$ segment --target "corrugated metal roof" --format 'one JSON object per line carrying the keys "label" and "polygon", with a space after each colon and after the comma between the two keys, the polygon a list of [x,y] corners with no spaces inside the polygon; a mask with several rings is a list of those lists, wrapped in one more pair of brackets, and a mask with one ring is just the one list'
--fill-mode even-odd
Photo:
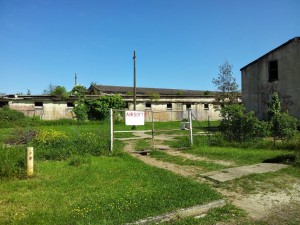
{"label": "corrugated metal roof", "polygon": [[[162,95],[204,95],[205,91],[195,90],[174,89],[150,88],[138,87],[136,88],[137,94],[145,94],[147,95],[153,93],[158,93]],[[93,85],[88,89],[91,90],[94,88],[103,93],[115,93],[124,94],[133,93],[133,87],[124,86],[120,86],[100,85]],[[209,92],[210,94],[214,94],[214,92]]]}

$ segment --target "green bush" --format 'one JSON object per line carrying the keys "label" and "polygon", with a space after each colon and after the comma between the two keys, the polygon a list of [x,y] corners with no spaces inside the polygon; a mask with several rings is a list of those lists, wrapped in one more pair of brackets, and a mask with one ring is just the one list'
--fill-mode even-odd
{"label": "green bush", "polygon": [[277,113],[273,115],[270,121],[270,126],[271,134],[274,140],[274,141],[278,139],[285,140],[290,140],[295,136],[297,129],[298,123],[297,119],[293,117],[287,113]]}
{"label": "green bush", "polygon": [[286,141],[286,140],[290,140],[295,136],[297,129],[299,125],[298,120],[294,117],[288,114],[288,112],[282,112],[280,103],[278,93],[275,92],[272,97],[272,102],[269,107],[268,111],[270,127],[271,137],[272,135],[274,142],[274,146],[277,139],[278,139]]}
{"label": "green bush", "polygon": [[2,107],[4,108],[0,108],[0,126],[3,127],[10,127],[14,125],[22,125],[26,124],[26,119],[25,115],[21,112],[11,109],[8,107]]}
{"label": "green bush", "polygon": [[86,121],[88,118],[88,109],[86,105],[82,102],[77,102],[76,106],[73,109],[73,111],[75,114],[77,121],[82,122]]}
{"label": "green bush", "polygon": [[31,143],[35,147],[36,151],[36,158],[42,160],[64,160],[68,158],[73,155],[88,155],[98,156],[108,154],[109,146],[109,134],[107,133],[98,134],[90,132],[79,133],[75,131],[74,133],[71,132],[67,133],[60,131],[56,130],[53,128],[48,128],[38,132],[36,136]]}
{"label": "green bush", "polygon": [[65,87],[61,86],[57,86],[52,90],[51,89],[50,94],[57,98],[61,100],[65,100],[69,98],[69,93],[67,92]]}
{"label": "green bush", "polygon": [[229,141],[244,142],[261,139],[267,135],[268,126],[266,122],[260,121],[256,118],[253,112],[246,113],[245,108],[241,105],[229,105],[221,109],[221,113],[222,119],[220,123],[220,130],[225,140]]}
{"label": "green bush", "polygon": [[0,148],[0,179],[20,178],[25,177],[25,148],[23,147],[9,147],[7,148]]}
{"label": "green bush", "polygon": [[123,99],[120,95],[108,95],[104,96],[100,96],[98,99],[94,100],[86,100],[85,103],[87,105],[88,111],[88,115],[89,119],[94,120],[101,120],[106,118],[109,116],[109,112],[110,108],[117,109],[123,109],[125,105],[125,103]]}

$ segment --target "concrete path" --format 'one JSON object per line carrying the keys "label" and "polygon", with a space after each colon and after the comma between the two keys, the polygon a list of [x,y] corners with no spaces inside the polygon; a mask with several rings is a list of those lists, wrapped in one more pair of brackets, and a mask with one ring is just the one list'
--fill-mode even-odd
{"label": "concrete path", "polygon": [[204,215],[211,209],[218,207],[222,207],[226,205],[226,202],[223,200],[218,200],[202,205],[198,205],[188,208],[181,209],[161,215],[147,218],[132,223],[128,223],[125,225],[141,225],[156,224],[173,220],[177,220],[180,218],[192,217]]}
{"label": "concrete path", "polygon": [[201,176],[214,180],[214,181],[223,182],[231,180],[242,177],[247,175],[260,173],[273,172],[277,171],[284,168],[288,167],[289,166],[282,164],[264,163],[261,163],[253,165],[225,169],[218,171],[214,171],[202,174],[201,175]]}

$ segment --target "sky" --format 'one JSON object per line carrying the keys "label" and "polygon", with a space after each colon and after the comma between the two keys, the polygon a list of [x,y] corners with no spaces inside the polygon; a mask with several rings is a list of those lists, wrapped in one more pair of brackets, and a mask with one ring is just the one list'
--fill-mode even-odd
{"label": "sky", "polygon": [[168,88],[212,91],[217,89],[212,82],[213,78],[217,78],[220,66],[227,60],[233,67],[233,74],[241,90],[241,76],[240,69],[249,63],[294,37],[300,36],[300,0],[87,0],[0,0],[0,93],[11,94],[22,93],[41,94],[52,85],[64,86],[67,90],[71,90],[75,85],[74,77],[77,73],[77,83],[88,88],[92,82],[104,85],[133,86],[133,51],[136,50],[136,71],[138,87]]}

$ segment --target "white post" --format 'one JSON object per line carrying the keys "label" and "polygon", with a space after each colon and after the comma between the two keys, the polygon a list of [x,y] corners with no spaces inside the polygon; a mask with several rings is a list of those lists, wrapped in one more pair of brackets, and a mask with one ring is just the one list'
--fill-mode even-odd
{"label": "white post", "polygon": [[114,110],[110,109],[110,150],[112,153],[113,149],[113,145],[114,137],[113,135],[114,133],[113,128],[114,130],[113,125],[113,111]]}
{"label": "white post", "polygon": [[33,176],[34,168],[34,152],[33,147],[27,147],[27,176],[29,177]]}
{"label": "white post", "polygon": [[193,110],[189,109],[189,121],[190,125],[189,123],[190,127],[190,143],[192,147],[193,145],[193,137],[192,122],[192,111]]}

